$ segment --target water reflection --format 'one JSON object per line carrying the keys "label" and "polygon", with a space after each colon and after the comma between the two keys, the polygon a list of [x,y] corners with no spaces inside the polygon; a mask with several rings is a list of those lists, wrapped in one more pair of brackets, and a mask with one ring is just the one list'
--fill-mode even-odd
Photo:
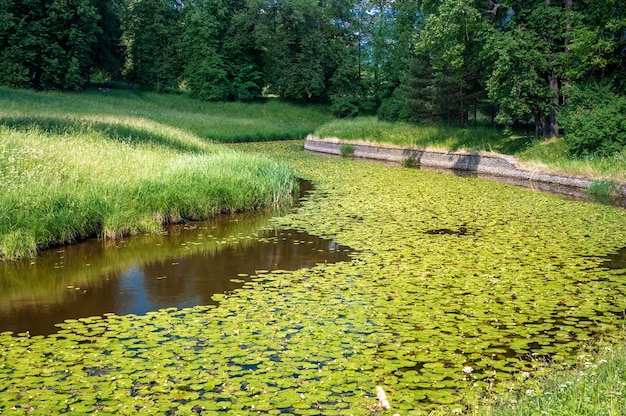
{"label": "water reflection", "polygon": [[616,253],[608,255],[605,261],[600,264],[600,267],[604,267],[610,269],[626,269],[626,246]]}
{"label": "water reflection", "polygon": [[33,334],[49,334],[57,330],[54,324],[68,319],[112,313],[121,314],[140,314],[168,307],[181,308],[215,303],[211,298],[213,294],[235,290],[250,276],[258,270],[291,270],[313,266],[318,263],[349,260],[349,250],[333,242],[295,231],[261,231],[272,214],[263,214],[241,214],[217,217],[209,221],[185,226],[171,226],[162,235],[143,236],[108,244],[95,240],[43,253],[33,262],[0,263],[0,331],[29,332]]}

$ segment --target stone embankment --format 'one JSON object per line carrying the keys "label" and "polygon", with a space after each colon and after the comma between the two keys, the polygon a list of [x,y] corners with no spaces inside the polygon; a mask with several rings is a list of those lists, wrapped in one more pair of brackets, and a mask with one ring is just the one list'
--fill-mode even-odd
{"label": "stone embankment", "polygon": [[[305,150],[317,153],[333,155],[342,155],[342,146],[350,145],[351,157],[378,161],[396,164],[412,165],[421,169],[448,170],[460,175],[484,177],[519,186],[586,199],[589,195],[588,190],[594,180],[556,174],[525,167],[513,156],[482,152],[473,153],[467,152],[453,152],[441,150],[428,150],[400,147],[391,145],[360,142],[347,142],[334,138],[320,138],[309,134],[305,143]],[[626,208],[626,186],[622,185],[616,202]]]}

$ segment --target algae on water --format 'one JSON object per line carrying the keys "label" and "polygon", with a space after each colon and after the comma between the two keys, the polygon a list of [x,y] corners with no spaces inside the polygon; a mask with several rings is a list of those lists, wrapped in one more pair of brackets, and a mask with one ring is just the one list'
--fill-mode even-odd
{"label": "algae on water", "polygon": [[[612,207],[578,202],[476,178],[463,178],[443,173],[402,169],[344,159],[333,159],[303,153],[299,142],[238,145],[239,150],[273,155],[292,164],[301,176],[314,181],[317,190],[290,214],[272,219],[274,224],[304,230],[359,250],[351,261],[288,272],[261,273],[236,294],[223,296],[219,306],[154,312],[144,317],[113,316],[68,322],[60,333],[50,338],[0,335],[0,412],[86,412],[206,414],[373,414],[377,403],[375,386],[383,386],[394,412],[402,414],[426,414],[435,408],[451,412],[464,411],[463,391],[491,387],[497,392],[501,381],[520,379],[548,362],[568,363],[582,343],[598,335],[609,337],[623,325],[626,306],[626,284],[622,270],[601,267],[607,255],[620,251],[626,239],[626,211]],[[472,232],[428,232],[465,229]]]}

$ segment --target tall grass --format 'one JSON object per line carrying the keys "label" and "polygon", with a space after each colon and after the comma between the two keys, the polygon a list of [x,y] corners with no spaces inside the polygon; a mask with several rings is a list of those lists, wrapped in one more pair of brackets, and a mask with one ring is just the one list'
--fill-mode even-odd
{"label": "tall grass", "polygon": [[591,158],[579,159],[570,157],[563,139],[555,138],[545,140],[524,134],[488,127],[471,127],[464,129],[446,126],[420,126],[404,123],[392,123],[379,121],[374,117],[363,117],[351,120],[338,120],[330,122],[316,129],[315,134],[321,137],[336,137],[343,140],[381,143],[427,149],[431,148],[455,151],[474,151],[493,152],[517,156],[522,161],[538,169],[545,168],[558,172],[592,178],[609,179],[626,184],[626,152],[605,158]]}
{"label": "tall grass", "polygon": [[582,351],[579,356],[580,364],[569,370],[549,370],[545,375],[529,380],[506,395],[492,399],[493,404],[476,406],[471,414],[485,416],[515,416],[538,415],[571,416],[587,415],[592,416],[600,415],[617,416],[626,414],[626,352],[622,339],[620,343],[601,345],[588,352]]}
{"label": "tall grass", "polygon": [[600,180],[609,180],[621,183],[626,183],[626,151],[623,151],[610,157],[595,157],[575,158],[569,157],[565,141],[561,138],[545,140],[535,140],[532,145],[521,151],[515,154],[519,159],[530,164],[539,164],[550,167],[551,169],[562,172]]}
{"label": "tall grass", "polygon": [[299,106],[275,100],[252,103],[211,103],[195,100],[179,95],[165,95],[137,91],[111,90],[107,92],[92,91],[84,93],[60,93],[52,92],[42,93],[4,88],[0,87],[0,106],[5,114],[19,115],[25,113],[30,115],[37,114],[42,117],[52,117],[77,115],[126,117],[140,118],[176,127],[200,138],[224,142],[259,141],[303,138],[320,125],[333,119],[324,106]]}
{"label": "tall grass", "polygon": [[330,122],[318,128],[314,133],[321,137],[337,137],[343,140],[372,142],[423,148],[435,148],[455,150],[481,150],[496,146],[503,142],[503,135],[501,131],[485,127],[479,127],[464,129],[445,126],[418,126],[406,123],[394,123],[379,121],[374,117],[363,117],[354,119],[341,119]]}
{"label": "tall grass", "polygon": [[[104,111],[100,101],[93,103],[87,97],[71,95],[45,94],[9,90],[0,101],[3,109],[0,122],[0,258],[13,259],[32,256],[41,248],[74,241],[94,235],[113,238],[129,234],[159,230],[163,223],[207,218],[219,212],[249,210],[286,201],[297,186],[293,171],[288,167],[264,157],[244,155],[223,146],[210,143],[187,130],[161,123],[145,117]],[[51,109],[44,103],[51,99],[54,105]],[[23,98],[33,95],[33,102]]]}

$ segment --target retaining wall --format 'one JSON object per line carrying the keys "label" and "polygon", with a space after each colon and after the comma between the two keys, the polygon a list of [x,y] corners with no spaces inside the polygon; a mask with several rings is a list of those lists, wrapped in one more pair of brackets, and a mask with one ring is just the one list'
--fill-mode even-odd
{"label": "retaining wall", "polygon": [[[482,153],[451,152],[436,150],[424,150],[357,142],[343,142],[338,139],[323,139],[309,134],[305,143],[305,150],[317,153],[333,155],[341,155],[341,147],[348,144],[355,149],[352,157],[401,164],[409,160],[419,168],[427,169],[448,170],[463,174],[472,174],[493,179],[510,184],[582,198],[588,198],[588,189],[591,184],[592,180],[529,170],[520,166],[516,158],[511,156]],[[626,186],[622,186],[621,193],[618,204],[626,208]]]}

